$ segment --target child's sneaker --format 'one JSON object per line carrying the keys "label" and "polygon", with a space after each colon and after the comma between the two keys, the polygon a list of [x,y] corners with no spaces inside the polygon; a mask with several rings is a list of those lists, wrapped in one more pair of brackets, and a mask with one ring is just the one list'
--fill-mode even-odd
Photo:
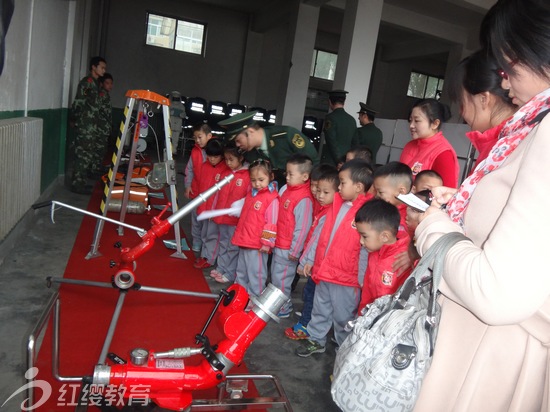
{"label": "child's sneaker", "polygon": [[214,278],[216,282],[221,283],[228,283],[231,281],[223,275],[220,274],[220,275]]}
{"label": "child's sneaker", "polygon": [[277,315],[280,319],[284,319],[289,318],[291,313],[292,313],[293,309],[291,305],[287,306],[289,307],[285,307],[283,306]]}
{"label": "child's sneaker", "polygon": [[218,277],[222,276],[222,274],[215,269],[213,269],[210,273],[210,277],[211,277],[215,279]]}
{"label": "child's sneaker", "polygon": [[299,340],[308,339],[310,335],[307,331],[307,328],[300,323],[299,322],[294,325],[294,326],[287,328],[284,332],[286,337],[293,340]]}
{"label": "child's sneaker", "polygon": [[206,269],[212,266],[208,261],[206,258],[200,257],[202,258],[198,258],[193,265],[195,268],[200,269]]}
{"label": "child's sneaker", "polygon": [[326,348],[320,344],[312,340],[308,339],[307,341],[303,342],[303,345],[297,348],[295,352],[297,356],[304,357],[308,357],[315,353],[324,353]]}

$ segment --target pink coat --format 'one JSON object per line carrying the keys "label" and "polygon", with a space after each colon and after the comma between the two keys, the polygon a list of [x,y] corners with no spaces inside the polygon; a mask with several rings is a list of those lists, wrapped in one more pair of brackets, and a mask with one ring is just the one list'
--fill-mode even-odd
{"label": "pink coat", "polygon": [[[476,411],[491,412],[514,411],[520,412],[550,411],[549,393],[550,381],[550,278],[547,235],[550,229],[550,221],[548,217],[550,169],[550,114],[518,147],[502,166],[482,179],[473,193],[470,204],[464,216],[465,233],[474,243],[462,242],[452,248],[446,256],[444,278],[440,289],[444,295],[442,299],[442,316],[432,365],[424,382],[415,412],[443,411],[464,412]],[[417,247],[421,254],[443,233],[460,230],[443,211],[437,211],[424,219],[416,230]]]}

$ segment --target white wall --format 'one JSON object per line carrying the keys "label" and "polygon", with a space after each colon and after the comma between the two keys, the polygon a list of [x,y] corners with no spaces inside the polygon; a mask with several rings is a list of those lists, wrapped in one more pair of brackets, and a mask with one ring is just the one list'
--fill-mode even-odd
{"label": "white wall", "polygon": [[0,79],[0,111],[31,110],[61,108],[63,103],[65,70],[65,56],[67,32],[67,25],[70,3],[63,0],[18,0],[15,4],[15,9],[6,38],[6,57],[4,69]]}

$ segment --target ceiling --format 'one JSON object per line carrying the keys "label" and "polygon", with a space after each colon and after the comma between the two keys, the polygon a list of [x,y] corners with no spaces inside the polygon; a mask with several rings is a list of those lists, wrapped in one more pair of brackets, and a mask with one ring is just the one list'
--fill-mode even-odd
{"label": "ceiling", "polygon": [[[496,0],[384,0],[384,4],[419,15],[439,20],[467,30],[475,30],[479,27],[484,15]],[[437,38],[393,24],[389,24],[383,20],[379,28],[378,42],[379,46],[395,46],[403,42],[430,42],[438,51],[445,44],[449,43]],[[266,10],[281,10],[288,9],[290,0],[195,0],[194,1],[218,7],[251,14],[258,14]],[[306,4],[322,6],[319,24],[319,31],[340,35],[346,0],[300,0]],[[446,55],[441,55],[440,59],[446,59]]]}

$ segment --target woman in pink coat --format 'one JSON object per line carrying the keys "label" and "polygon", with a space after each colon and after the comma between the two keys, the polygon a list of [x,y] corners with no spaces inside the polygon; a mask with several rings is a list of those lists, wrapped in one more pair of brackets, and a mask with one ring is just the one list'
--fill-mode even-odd
{"label": "woman in pink coat", "polygon": [[[519,109],[501,130],[498,141],[486,158],[456,191],[444,187],[433,191],[437,199],[424,214],[416,232],[418,250],[422,255],[444,232],[463,231],[473,242],[459,242],[446,255],[444,277],[441,287],[442,316],[432,365],[424,381],[415,411],[481,411],[485,412],[518,411],[550,411],[550,278],[547,235],[550,225],[548,217],[550,170],[550,66],[550,10],[538,0],[499,0],[486,16],[481,29],[483,46],[495,56],[501,69],[502,85]],[[437,206],[447,203],[447,210],[443,211]]]}

